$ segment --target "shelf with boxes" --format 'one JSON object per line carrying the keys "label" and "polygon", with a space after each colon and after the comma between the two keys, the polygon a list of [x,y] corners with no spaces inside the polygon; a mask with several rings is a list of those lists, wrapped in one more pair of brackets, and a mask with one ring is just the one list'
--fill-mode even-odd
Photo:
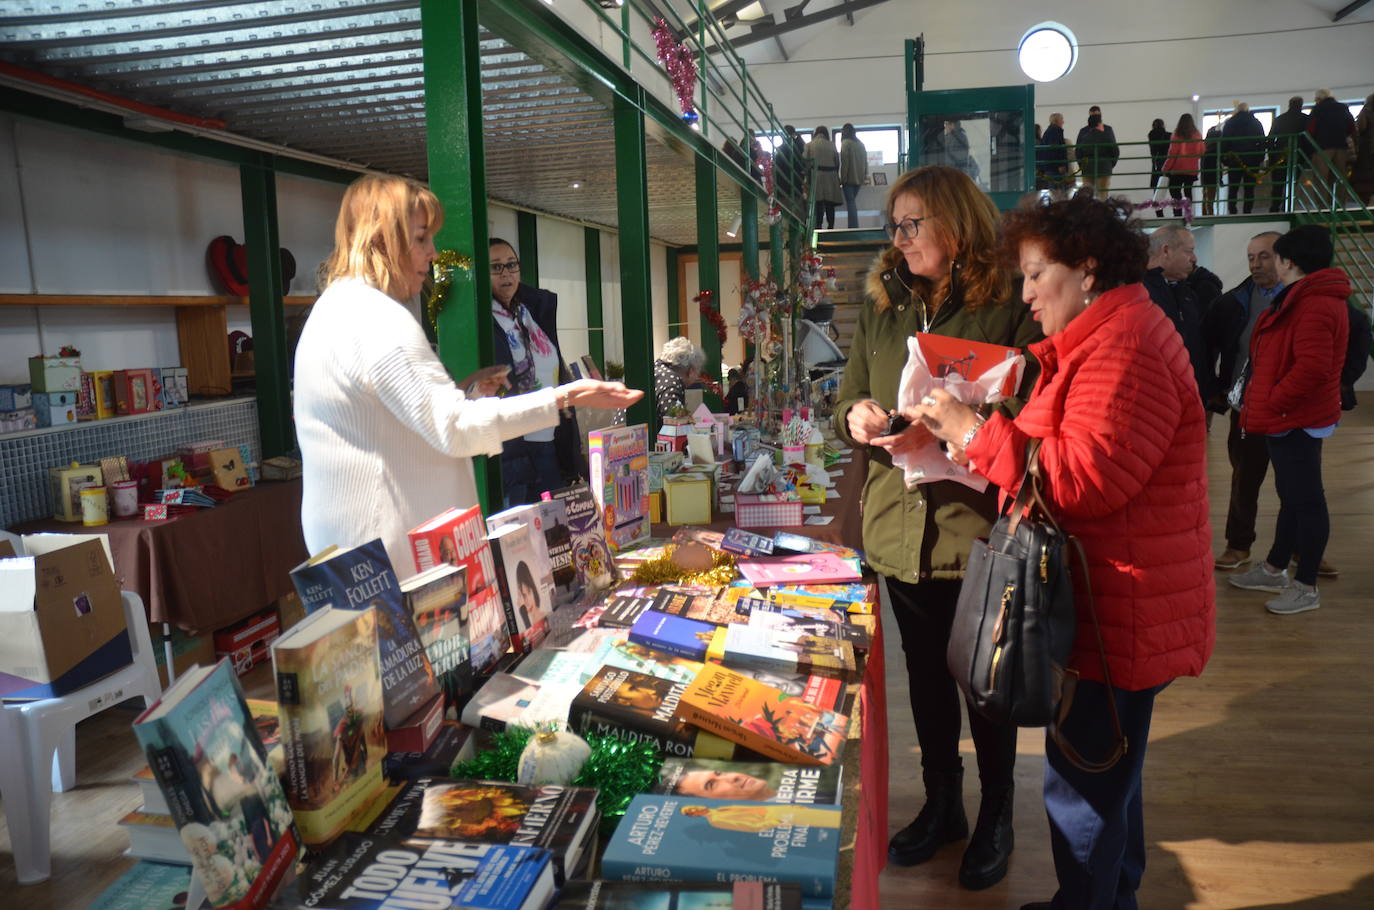
{"label": "shelf with boxes", "polygon": [[184,407],[188,402],[187,369],[181,366],[114,370],[82,371],[79,353],[65,350],[55,356],[35,356],[28,361],[30,383],[0,386],[0,433],[47,428]]}
{"label": "shelf with boxes", "polygon": [[[219,295],[71,295],[46,294],[0,294],[0,306],[124,306],[137,307],[162,306],[175,308],[180,360],[187,371],[186,390],[193,395],[230,395],[235,378],[242,378],[247,374],[234,371],[229,352],[227,307],[248,305],[247,297]],[[312,296],[285,296],[282,303],[287,307],[300,307],[312,305],[316,298]],[[5,429],[2,409],[0,409],[0,432]]]}

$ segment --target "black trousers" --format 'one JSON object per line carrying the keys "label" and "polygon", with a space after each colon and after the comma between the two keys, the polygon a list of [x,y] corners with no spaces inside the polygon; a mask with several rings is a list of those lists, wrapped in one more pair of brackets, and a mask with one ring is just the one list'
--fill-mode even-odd
{"label": "black trousers", "polygon": [[1192,197],[1192,188],[1197,175],[1182,173],[1170,173],[1168,179],[1169,193],[1174,201],[1173,210],[1175,216],[1182,216],[1183,208],[1179,203],[1186,197],[1189,203],[1188,207],[1191,211]]}
{"label": "black trousers", "polygon": [[837,204],[833,202],[816,201],[814,204],[815,214],[815,226],[818,230],[823,227],[830,229],[834,229],[836,208]]}
{"label": "black trousers", "polygon": [[1249,551],[1256,538],[1256,521],[1258,497],[1269,468],[1269,453],[1266,436],[1259,434],[1241,434],[1238,411],[1231,410],[1229,414],[1230,424],[1227,445],[1232,474],[1225,533],[1228,549]]}
{"label": "black trousers", "polygon": [[1247,214],[1253,212],[1257,184],[1256,177],[1250,172],[1243,168],[1227,169],[1228,201],[1228,214],[1237,214],[1237,205],[1243,193],[1244,197],[1243,211]]}
{"label": "black trousers", "polygon": [[[905,656],[910,698],[920,748],[922,770],[933,773],[962,769],[959,747],[962,723],[961,696],[947,667],[946,652],[960,585],[958,581],[938,580],[912,584],[888,577],[886,581]],[[968,712],[983,792],[993,792],[1011,786],[1016,752],[1016,727],[992,722],[971,708]]]}
{"label": "black trousers", "polygon": [[1295,553],[1298,560],[1294,578],[1307,585],[1315,585],[1319,565],[1330,535],[1330,520],[1322,483],[1321,468],[1322,439],[1313,437],[1300,428],[1283,435],[1267,437],[1269,456],[1274,466],[1275,482],[1280,502],[1274,540],[1267,562],[1273,567],[1284,569]]}

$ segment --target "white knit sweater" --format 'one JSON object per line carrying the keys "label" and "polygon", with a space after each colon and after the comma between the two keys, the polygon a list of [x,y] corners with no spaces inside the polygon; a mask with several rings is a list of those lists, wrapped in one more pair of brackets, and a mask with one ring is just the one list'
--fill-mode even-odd
{"label": "white knit sweater", "polygon": [[555,393],[551,388],[511,398],[469,398],[458,389],[434,353],[414,316],[401,304],[357,278],[332,283],[315,303],[301,336],[295,357],[294,414],[303,463],[302,523],[306,545],[312,554],[331,544],[346,548],[380,537],[400,579],[416,572],[407,537],[408,530],[451,506],[467,507],[477,502],[470,456],[499,454],[503,441],[558,423]]}

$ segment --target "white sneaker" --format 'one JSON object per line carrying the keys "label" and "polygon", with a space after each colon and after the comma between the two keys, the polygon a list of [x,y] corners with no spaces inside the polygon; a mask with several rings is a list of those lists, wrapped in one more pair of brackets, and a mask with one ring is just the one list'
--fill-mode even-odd
{"label": "white sneaker", "polygon": [[1275,593],[1282,593],[1289,587],[1289,580],[1286,569],[1276,572],[1272,571],[1266,562],[1261,562],[1247,571],[1233,574],[1226,578],[1231,585],[1242,589],[1264,591]]}
{"label": "white sneaker", "polygon": [[1269,612],[1281,615],[1287,615],[1310,611],[1320,607],[1320,599],[1318,591],[1315,586],[1310,586],[1294,580],[1279,596],[1267,602],[1266,607]]}

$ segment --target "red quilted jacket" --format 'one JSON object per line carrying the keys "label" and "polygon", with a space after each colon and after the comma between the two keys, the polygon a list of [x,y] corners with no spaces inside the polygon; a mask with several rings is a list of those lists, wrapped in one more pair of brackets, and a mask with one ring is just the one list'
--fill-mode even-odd
{"label": "red quilted jacket", "polygon": [[1251,376],[1246,386],[1239,425],[1247,432],[1259,434],[1281,434],[1295,429],[1327,427],[1340,420],[1340,378],[1347,352],[1349,321],[1346,301],[1352,291],[1348,278],[1340,268],[1328,268],[1311,273],[1291,286],[1279,299],[1277,308],[1260,315],[1252,335],[1250,349]]}
{"label": "red quilted jacket", "polygon": [[[1015,494],[1025,468],[1025,446],[1030,437],[1042,438],[1040,461],[1052,509],[1064,530],[1078,537],[1086,551],[1093,596],[1114,686],[1133,691],[1154,687],[1182,675],[1200,675],[1215,643],[1215,602],[1205,460],[1205,424],[1188,354],[1176,329],[1139,283],[1104,293],[1062,331],[1031,349],[1043,367],[1030,401],[1014,420],[995,414],[976,435],[967,452],[974,466],[1008,495]],[[1085,678],[1104,681],[1082,590],[1077,592],[1078,630],[1071,665]]]}

